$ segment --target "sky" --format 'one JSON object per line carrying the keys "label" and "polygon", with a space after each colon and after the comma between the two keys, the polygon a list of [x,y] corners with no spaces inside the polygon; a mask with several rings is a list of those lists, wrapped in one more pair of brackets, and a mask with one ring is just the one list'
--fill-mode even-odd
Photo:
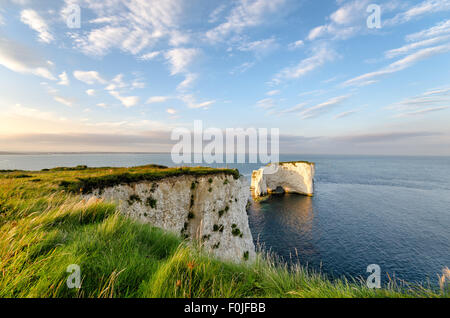
{"label": "sky", "polygon": [[[38,151],[43,152],[113,151],[122,152],[163,152],[171,150],[170,134],[175,127],[192,129],[195,120],[202,120],[204,128],[279,128],[281,153],[392,155],[450,155],[450,0],[395,1],[365,0],[240,0],[226,1],[204,0],[101,0],[0,0],[0,152]],[[377,10],[367,10],[374,4],[379,8],[380,26],[373,28]],[[80,26],[76,24],[75,6],[80,7]]]}

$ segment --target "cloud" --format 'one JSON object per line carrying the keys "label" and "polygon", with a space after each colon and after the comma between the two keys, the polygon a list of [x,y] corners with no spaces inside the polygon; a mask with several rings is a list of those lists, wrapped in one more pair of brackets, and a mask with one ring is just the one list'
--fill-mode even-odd
{"label": "cloud", "polygon": [[386,58],[393,58],[400,55],[404,55],[409,53],[414,50],[423,47],[425,47],[442,43],[450,40],[450,35],[446,35],[448,36],[440,36],[429,39],[424,40],[406,45],[399,48],[390,50],[385,53]]}
{"label": "cloud", "polygon": [[166,101],[170,98],[166,96],[152,96],[154,97],[150,97],[146,102],[146,104],[161,103]]}
{"label": "cloud", "polygon": [[412,20],[428,14],[439,12],[444,12],[450,10],[450,0],[427,0],[415,5],[404,12],[398,14],[393,18],[386,21],[383,25],[390,26],[405,23]]}
{"label": "cloud", "polygon": [[366,10],[371,1],[368,0],[356,0],[352,1],[349,1],[343,4],[339,9],[332,13],[329,17],[330,22],[327,24],[321,25],[311,29],[307,37],[308,40],[312,41],[328,35],[335,39],[345,39],[354,35],[364,27],[367,14],[366,15]]}
{"label": "cloud", "polygon": [[335,107],[341,104],[345,101],[350,98],[350,95],[342,95],[344,96],[340,96],[332,98],[327,101],[313,106],[306,109],[300,113],[301,118],[304,119],[308,119],[317,117],[330,110],[330,109]]}
{"label": "cloud", "polygon": [[297,49],[298,48],[304,46],[304,42],[303,40],[300,40],[293,42],[288,45],[288,48],[291,50]]}
{"label": "cloud", "polygon": [[[19,145],[21,150],[34,151],[85,151],[100,152],[121,151],[146,152],[144,151],[152,152],[157,151],[169,153],[175,142],[170,140],[170,131],[159,130],[136,133],[81,133],[67,132],[55,134],[51,133],[31,133],[10,135],[8,136],[0,135],[0,142],[4,150],[6,145]],[[121,124],[126,126],[126,123]]]}
{"label": "cloud", "polygon": [[394,117],[408,117],[413,116],[424,115],[433,112],[441,111],[449,108],[450,102],[450,87],[444,87],[429,90],[417,96],[405,99],[397,103],[388,106],[386,109],[397,112],[397,115]]}
{"label": "cloud", "polygon": [[115,76],[106,88],[106,90],[112,91],[113,90],[125,88],[128,86],[124,81],[123,79],[124,75],[123,74],[119,74]]}
{"label": "cloud", "polygon": [[276,105],[275,101],[271,98],[266,98],[257,102],[257,107],[260,108],[267,110],[270,109],[274,108]]}
{"label": "cloud", "polygon": [[60,80],[57,84],[60,85],[68,86],[70,83],[67,73],[65,71],[58,76]]}
{"label": "cloud", "polygon": [[333,61],[337,56],[334,50],[331,49],[326,46],[321,46],[313,49],[312,55],[309,57],[301,61],[295,66],[291,67],[287,67],[277,74],[275,76],[272,81],[275,84],[279,84],[281,81],[289,79],[296,79],[302,77],[320,67],[324,65],[326,62]]}
{"label": "cloud", "polygon": [[86,94],[90,96],[94,96],[96,92],[94,89],[88,89],[87,91],[86,89]]}
{"label": "cloud", "polygon": [[280,114],[284,114],[297,113],[304,109],[307,104],[305,103],[301,103],[293,107],[280,111],[279,112]]}
{"label": "cloud", "polygon": [[274,37],[272,37],[267,39],[250,42],[242,44],[238,47],[238,50],[245,52],[250,52],[254,53],[257,57],[262,57],[268,54],[278,48],[279,46]]}
{"label": "cloud", "polygon": [[186,73],[185,79],[177,86],[177,90],[183,91],[191,87],[196,80],[197,80],[198,76],[197,74],[189,73],[187,75]]}
{"label": "cloud", "polygon": [[219,6],[210,13],[208,21],[210,23],[216,23],[220,18],[220,17],[227,7],[227,4],[223,4]]}
{"label": "cloud", "polygon": [[185,102],[188,107],[192,109],[207,109],[217,101],[213,100],[202,102],[197,102],[195,97],[191,94],[192,95],[183,95],[179,97],[183,102]]}
{"label": "cloud", "polygon": [[177,113],[177,111],[175,109],[169,108],[165,111],[167,111],[167,113],[173,115]]}
{"label": "cloud", "polygon": [[434,47],[426,48],[414,53],[407,56],[406,57],[391,64],[386,67],[374,72],[367,73],[349,80],[344,83],[344,86],[356,86],[365,84],[370,83],[374,83],[377,78],[386,75],[398,72],[412,66],[419,61],[430,57],[435,55],[440,54],[446,53],[450,51],[450,44],[443,45]]}
{"label": "cloud", "polygon": [[419,132],[391,132],[383,133],[365,134],[342,136],[333,138],[334,140],[342,142],[357,143],[383,143],[392,142],[405,139],[420,137],[426,137],[439,136],[443,133],[436,132],[424,131]]}
{"label": "cloud", "polygon": [[[187,3],[181,0],[141,0],[119,1],[115,0],[98,2],[89,0],[83,3],[95,17],[91,22],[91,29],[83,32],[72,32],[72,38],[76,47],[84,53],[89,55],[100,56],[108,54],[112,49],[116,48],[128,53],[135,55],[141,54],[143,50],[153,47],[159,40],[168,39],[169,44],[175,46],[186,43],[189,38],[180,27],[180,18]],[[68,6],[74,1],[66,0],[66,6],[61,10],[61,15],[64,20],[68,13]]]}
{"label": "cloud", "polygon": [[21,21],[26,24],[32,29],[38,32],[38,37],[40,42],[48,43],[52,42],[54,39],[53,35],[50,32],[49,27],[43,18],[35,11],[31,9],[27,9],[22,11],[21,12]]}
{"label": "cloud", "polygon": [[231,75],[233,75],[237,73],[243,73],[255,66],[257,64],[254,62],[245,62],[233,68],[230,72]]}
{"label": "cloud", "polygon": [[171,71],[171,75],[175,75],[181,73],[186,72],[187,68],[198,55],[199,55],[200,51],[199,49],[189,48],[178,48],[167,51],[164,55],[170,65]]}
{"label": "cloud", "polygon": [[415,116],[424,115],[429,113],[436,112],[449,109],[450,107],[450,106],[443,106],[439,107],[435,107],[427,108],[415,111],[402,113],[403,114],[398,114],[397,117],[402,117]]}
{"label": "cloud", "polygon": [[268,92],[265,94],[268,96],[274,96],[279,94],[282,92],[279,90],[272,90]]}
{"label": "cloud", "polygon": [[412,34],[408,35],[406,38],[407,41],[416,41],[428,38],[435,37],[443,35],[450,34],[450,20],[446,20],[441,22],[435,26],[432,27],[428,29]]}
{"label": "cloud", "polygon": [[119,92],[115,91],[110,91],[110,95],[111,95],[120,101],[123,105],[123,106],[128,107],[126,108],[132,107],[139,103],[139,97],[135,96],[129,96],[127,97],[121,96]]}
{"label": "cloud", "polygon": [[286,1],[284,0],[249,0],[245,1],[241,1],[232,9],[225,22],[206,32],[206,38],[213,42],[224,41],[231,33],[241,33],[244,29],[257,26],[267,21],[267,16],[275,13],[281,11],[282,7]]}
{"label": "cloud", "polygon": [[106,82],[100,75],[97,71],[82,71],[78,70],[73,72],[73,74],[76,79],[90,85],[93,85],[97,83],[102,84],[106,84]]}
{"label": "cloud", "polygon": [[73,101],[69,99],[59,96],[54,96],[54,100],[58,102],[59,103],[60,103],[69,107],[72,107],[73,103]]}
{"label": "cloud", "polygon": [[141,60],[147,61],[155,59],[155,58],[161,54],[161,52],[159,51],[154,51],[149,53],[148,53],[141,56],[140,57]]}
{"label": "cloud", "polygon": [[335,116],[334,115],[334,119],[339,119],[350,116],[360,111],[357,108],[356,110],[352,110],[340,113]]}
{"label": "cloud", "polygon": [[25,74],[31,74],[42,77],[49,80],[56,80],[56,79],[47,67],[51,66],[48,62],[41,58],[36,54],[35,50],[24,46],[14,41],[0,36],[0,64],[9,69],[15,72]]}

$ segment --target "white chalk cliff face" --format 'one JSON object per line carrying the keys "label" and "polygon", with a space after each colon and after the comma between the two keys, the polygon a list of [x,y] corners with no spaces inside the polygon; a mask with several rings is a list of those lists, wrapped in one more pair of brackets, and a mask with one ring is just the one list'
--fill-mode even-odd
{"label": "white chalk cliff face", "polygon": [[309,196],[313,196],[314,192],[314,181],[315,167],[314,163],[304,162],[291,162],[287,163],[278,163],[278,168],[274,173],[273,164],[254,171],[253,170],[251,184],[254,195],[261,196],[271,193],[277,192],[281,189],[288,193],[295,193]]}
{"label": "white chalk cliff face", "polygon": [[94,196],[107,200],[116,202],[121,212],[141,222],[151,224],[187,238],[201,241],[206,251],[209,251],[218,258],[238,262],[255,259],[256,252],[248,222],[246,207],[250,194],[247,182],[242,178],[236,180],[232,176],[224,175],[169,177],[160,181],[150,182],[143,182],[127,185],[119,185],[96,191],[86,197]]}

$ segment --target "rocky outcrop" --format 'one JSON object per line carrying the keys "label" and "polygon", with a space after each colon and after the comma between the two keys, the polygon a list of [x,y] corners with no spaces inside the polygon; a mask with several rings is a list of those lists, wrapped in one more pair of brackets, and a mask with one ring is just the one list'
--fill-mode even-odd
{"label": "rocky outcrop", "polygon": [[314,163],[301,161],[297,162],[288,162],[270,165],[257,170],[253,171],[252,176],[251,185],[254,196],[261,196],[272,193],[284,192],[289,193],[295,193],[309,196],[313,196],[314,192],[314,181],[315,167]]}
{"label": "rocky outcrop", "polygon": [[171,177],[156,181],[144,181],[131,184],[122,184],[94,191],[85,197],[97,197],[117,203],[120,211],[134,219],[144,223],[148,223],[190,239],[201,242],[205,250],[209,251],[219,258],[236,262],[255,259],[255,248],[249,227],[246,207],[250,193],[245,178],[236,179],[229,175],[217,175],[195,176],[187,175]]}

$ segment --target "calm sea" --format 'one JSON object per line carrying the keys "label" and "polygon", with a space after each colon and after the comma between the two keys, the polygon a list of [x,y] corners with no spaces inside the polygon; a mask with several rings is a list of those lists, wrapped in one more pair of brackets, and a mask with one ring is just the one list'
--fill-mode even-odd
{"label": "calm sea", "polygon": [[[295,195],[274,196],[264,203],[255,203],[249,214],[250,226],[255,240],[285,259],[293,258],[310,267],[334,276],[367,277],[366,269],[369,264],[379,264],[383,274],[383,282],[387,283],[387,274],[410,282],[437,283],[437,276],[445,266],[450,266],[450,157],[402,157],[283,155],[281,161],[308,160],[316,163],[316,195],[312,198]],[[53,154],[49,155],[0,155],[0,169],[37,170],[59,166],[87,165],[92,167],[107,166],[134,166],[152,163],[173,165],[169,154]],[[248,177],[259,164],[229,165],[237,168]]]}

